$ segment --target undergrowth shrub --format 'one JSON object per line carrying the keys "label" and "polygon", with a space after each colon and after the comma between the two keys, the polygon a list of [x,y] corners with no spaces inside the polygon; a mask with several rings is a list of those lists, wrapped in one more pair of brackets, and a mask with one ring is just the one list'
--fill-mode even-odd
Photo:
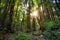
{"label": "undergrowth shrub", "polygon": [[27,33],[22,33],[18,32],[16,40],[30,40],[31,36],[31,34]]}

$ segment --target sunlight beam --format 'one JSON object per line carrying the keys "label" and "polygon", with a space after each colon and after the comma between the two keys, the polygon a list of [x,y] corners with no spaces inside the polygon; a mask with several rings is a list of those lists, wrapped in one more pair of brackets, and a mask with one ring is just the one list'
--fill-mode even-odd
{"label": "sunlight beam", "polygon": [[38,16],[37,11],[33,11],[31,14],[31,16],[36,17]]}
{"label": "sunlight beam", "polygon": [[41,5],[40,8],[42,12],[43,10],[42,6]]}
{"label": "sunlight beam", "polygon": [[33,14],[34,17],[38,16],[37,15],[37,11],[34,11]]}

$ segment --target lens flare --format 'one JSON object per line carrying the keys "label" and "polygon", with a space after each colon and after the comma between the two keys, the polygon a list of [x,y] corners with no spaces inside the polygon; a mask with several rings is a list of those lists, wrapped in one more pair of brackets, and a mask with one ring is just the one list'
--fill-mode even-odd
{"label": "lens flare", "polygon": [[37,11],[34,11],[32,15],[35,17],[38,16],[37,13]]}
{"label": "lens flare", "polygon": [[31,14],[31,16],[36,17],[38,16],[37,11],[33,11]]}

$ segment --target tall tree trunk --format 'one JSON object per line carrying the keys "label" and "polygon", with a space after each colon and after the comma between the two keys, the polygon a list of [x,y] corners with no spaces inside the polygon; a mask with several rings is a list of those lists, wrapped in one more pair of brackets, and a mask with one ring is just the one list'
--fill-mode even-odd
{"label": "tall tree trunk", "polygon": [[32,31],[29,29],[31,29],[30,26],[30,8],[31,10],[30,1],[29,4],[27,16],[27,32],[28,32]]}
{"label": "tall tree trunk", "polygon": [[[7,9],[9,2],[9,0],[6,0],[6,2],[3,12],[2,16],[0,20],[0,29],[3,30],[4,30],[5,25],[4,27],[5,24],[4,24],[6,17],[8,13],[8,7]],[[3,32],[3,31],[2,30],[2,32]]]}
{"label": "tall tree trunk", "polygon": [[7,25],[8,32],[12,32],[13,31],[12,28],[13,17],[14,13],[14,8],[15,0],[10,0],[10,7],[9,18],[9,23]]}
{"label": "tall tree trunk", "polygon": [[33,18],[32,25],[32,32],[36,31],[36,29],[35,24],[36,26],[35,21],[37,19]]}

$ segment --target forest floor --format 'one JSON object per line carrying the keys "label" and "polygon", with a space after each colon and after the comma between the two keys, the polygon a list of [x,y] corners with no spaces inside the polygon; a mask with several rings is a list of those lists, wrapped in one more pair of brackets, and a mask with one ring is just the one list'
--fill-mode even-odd
{"label": "forest floor", "polygon": [[[8,35],[4,35],[0,37],[0,40],[16,40],[20,40],[20,39],[17,35],[18,34],[6,34]],[[51,40],[46,37],[42,37],[42,34],[39,38],[39,36],[34,36],[32,35],[29,40]],[[26,39],[22,39],[24,37],[21,37],[21,39],[23,40],[28,40]],[[16,39],[17,37],[19,38],[17,39]],[[27,36],[27,38],[28,38],[28,37]]]}

